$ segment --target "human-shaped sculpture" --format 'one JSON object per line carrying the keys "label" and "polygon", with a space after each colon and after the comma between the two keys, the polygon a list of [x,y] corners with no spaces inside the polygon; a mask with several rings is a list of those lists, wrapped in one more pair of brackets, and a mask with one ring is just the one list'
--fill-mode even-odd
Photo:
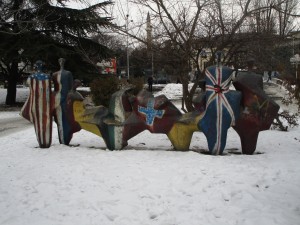
{"label": "human-shaped sculpture", "polygon": [[35,64],[37,70],[35,74],[30,75],[27,81],[29,87],[30,93],[28,98],[21,110],[20,115],[34,124],[34,127],[36,135],[40,148],[49,148],[51,144],[52,140],[52,116],[51,85],[51,77],[47,74],[43,73],[43,62],[39,60]]}
{"label": "human-shaped sculpture", "polygon": [[73,122],[70,117],[70,115],[74,111],[69,111],[67,106],[68,94],[72,90],[73,82],[73,77],[71,72],[64,69],[65,59],[61,58],[58,61],[60,65],[60,70],[52,74],[52,78],[54,85],[54,118],[57,125],[59,138],[59,142],[62,144],[68,145],[72,138],[74,132],[78,131],[77,129],[73,130],[72,128]]}
{"label": "human-shaped sculpture", "polygon": [[36,64],[37,72],[28,78],[28,82],[30,89],[30,94],[21,111],[21,115],[33,123],[40,148],[47,148],[51,146],[52,128],[52,115],[57,123],[60,143],[69,144],[73,134],[81,129],[87,130],[103,138],[108,148],[112,150],[119,150],[128,145],[128,140],[145,130],[149,130],[152,133],[162,133],[167,135],[176,150],[188,150],[192,138],[193,132],[202,130],[207,138],[208,147],[211,154],[222,154],[225,147],[228,127],[233,126],[240,136],[241,140],[243,153],[252,155],[255,150],[259,132],[270,128],[272,122],[279,110],[279,106],[264,93],[263,88],[262,77],[252,72],[245,74],[239,74],[235,80],[234,85],[238,91],[230,91],[229,86],[231,82],[232,72],[230,68],[222,66],[220,62],[220,54],[216,65],[206,69],[205,95],[201,94],[194,100],[195,111],[183,114],[163,95],[155,97],[150,92],[142,91],[135,97],[129,93],[130,88],[121,90],[113,94],[110,100],[109,109],[103,106],[91,107],[86,107],[82,95],[75,90],[82,83],[77,80],[73,81],[71,72],[64,70],[64,59],[59,59],[61,69],[52,76],[55,92],[51,93],[51,81],[50,76],[42,72],[43,63],[38,60]]}
{"label": "human-shaped sculpture", "polygon": [[264,130],[268,130],[277,114],[280,107],[273,100],[269,98],[263,90],[263,80],[262,76],[253,72],[242,72],[244,73],[239,73],[233,84],[236,89],[242,92],[242,103],[241,101],[242,108],[239,119],[238,119],[233,127],[239,135],[241,140],[242,149],[242,153],[247,154],[253,154],[256,149],[257,141],[259,132]]}
{"label": "human-shaped sculpture", "polygon": [[209,150],[211,154],[216,155],[222,154],[226,144],[227,135],[227,131],[235,122],[239,115],[240,103],[241,97],[241,93],[237,91],[232,91],[228,89],[231,83],[232,74],[233,70],[227,67],[221,65],[221,54],[219,51],[217,54],[217,65],[215,66],[208,67],[205,72],[206,76],[205,80],[206,82],[206,108],[205,113],[203,117],[198,124],[199,130],[202,130],[205,135],[207,139],[208,145]]}

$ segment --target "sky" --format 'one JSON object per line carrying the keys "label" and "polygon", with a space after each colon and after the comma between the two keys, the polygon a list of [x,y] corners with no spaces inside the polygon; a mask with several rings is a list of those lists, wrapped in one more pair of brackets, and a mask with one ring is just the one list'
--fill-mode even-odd
{"label": "sky", "polygon": [[[128,25],[129,33],[139,36],[140,33],[144,33],[146,28],[146,21],[147,13],[149,11],[145,11],[141,12],[141,9],[135,4],[134,4],[128,0],[113,0],[114,4],[111,5],[106,8],[107,12],[109,17],[110,15],[113,19],[113,23],[117,24],[119,26],[124,28],[125,31],[127,15],[129,15],[128,20]],[[77,1],[72,1],[68,2],[67,6],[73,8],[81,8],[101,2],[104,2],[101,0],[91,0],[81,3]],[[129,46],[132,46],[138,43],[135,39],[129,38]],[[114,35],[116,33],[109,31],[111,30],[107,30],[106,33]],[[141,24],[145,24],[144,26],[139,25]],[[119,34],[123,35],[125,34],[121,33]],[[141,18],[141,15],[145,15],[143,16]]]}
{"label": "sky", "polygon": [[[138,37],[145,36],[146,28],[146,21],[147,13],[150,12],[150,16],[152,12],[135,4],[130,0],[113,0],[114,4],[108,7],[107,8],[109,15],[114,18],[113,22],[119,26],[125,28],[126,23],[127,15],[129,15],[128,20],[128,26],[129,32]],[[223,10],[226,6],[229,9],[225,12],[228,12],[228,18],[232,18],[229,20],[233,20],[238,17],[238,13],[242,10],[240,7],[233,5],[234,0],[230,1],[222,1]],[[76,1],[71,1],[68,6],[76,8],[80,8],[89,4],[91,5],[103,1],[101,0],[94,0],[88,1],[86,0],[86,3],[80,4]],[[129,38],[129,46],[133,46],[136,44],[140,44],[136,40]],[[300,28],[299,20],[294,19],[294,22],[296,30]],[[180,1],[176,0],[177,1],[183,4],[187,4],[191,1]],[[110,31],[106,31],[110,34],[114,33]],[[153,20],[151,25],[155,26]],[[193,7],[189,8],[192,12]],[[175,0],[174,0],[170,2],[175,3]],[[203,17],[202,20],[206,20]],[[160,32],[157,29],[156,32]]]}
{"label": "sky", "polygon": [[[27,127],[17,132],[4,135],[0,132],[1,149],[0,154],[0,225],[7,225],[128,225],[197,225],[201,224],[218,225],[264,225],[268,224],[277,225],[299,224],[300,218],[300,127],[290,128],[288,132],[273,130],[261,132],[259,136],[256,153],[250,156],[240,154],[241,150],[239,137],[233,129],[229,129],[224,156],[212,156],[196,152],[202,150],[207,150],[205,135],[199,132],[195,133],[192,140],[191,151],[183,152],[172,151],[172,145],[164,134],[152,134],[146,131],[129,140],[129,146],[120,151],[109,151],[101,138],[83,130],[74,134],[70,147],[59,144],[56,125],[53,125],[52,146],[48,149],[39,149],[33,126],[28,123]],[[180,95],[181,85],[170,84],[158,94],[165,94],[172,99]],[[18,112],[0,111],[0,121],[19,117]],[[17,101],[23,101],[28,95],[28,88],[18,88]],[[4,104],[5,89],[0,88],[0,104]]]}

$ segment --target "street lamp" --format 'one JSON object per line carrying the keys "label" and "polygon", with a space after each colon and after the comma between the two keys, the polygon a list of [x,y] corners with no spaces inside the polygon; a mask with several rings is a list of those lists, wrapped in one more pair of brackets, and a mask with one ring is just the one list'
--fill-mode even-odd
{"label": "street lamp", "polygon": [[205,49],[202,49],[200,53],[200,66],[201,72],[204,68],[203,63],[203,59],[206,59],[207,57],[207,51],[206,53]]}
{"label": "street lamp", "polygon": [[126,67],[127,71],[127,76],[129,81],[130,75],[130,64],[129,59],[130,61],[129,54],[130,56],[129,47],[129,23],[133,22],[133,20],[129,20],[129,14],[127,14],[126,17],[126,22],[125,26],[126,30],[126,55],[127,67],[126,65],[127,69]]}
{"label": "street lamp", "polygon": [[298,64],[300,63],[300,58],[299,54],[295,54],[294,56],[290,58],[290,61],[292,65],[295,65],[296,69],[296,81],[298,78],[298,72],[297,74],[298,70],[297,72],[298,68]]}
{"label": "street lamp", "polygon": [[129,72],[130,74],[129,70],[130,72],[129,67],[129,39],[128,30],[129,20],[129,16],[127,13],[126,18],[126,50],[127,56],[126,54],[127,62],[127,73],[128,81],[130,76]]}

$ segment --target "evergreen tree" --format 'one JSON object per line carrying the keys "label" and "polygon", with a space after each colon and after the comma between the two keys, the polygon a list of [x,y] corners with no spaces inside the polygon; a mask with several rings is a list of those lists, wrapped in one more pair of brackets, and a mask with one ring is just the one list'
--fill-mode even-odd
{"label": "evergreen tree", "polygon": [[97,71],[93,65],[95,60],[107,56],[110,52],[108,48],[92,40],[90,36],[96,33],[99,34],[101,29],[113,26],[109,17],[105,16],[105,7],[113,2],[106,1],[88,7],[83,9],[76,9],[68,8],[64,5],[68,0],[64,1],[62,0],[58,1],[57,5],[53,5],[51,0],[0,0],[0,8],[1,12],[0,17],[0,70],[6,77],[8,81],[8,85],[6,101],[6,105],[12,105],[16,103],[16,86],[22,72],[22,68],[18,68],[18,63],[22,61],[25,65],[34,63],[38,59],[45,61],[49,70],[54,70],[58,68],[57,59],[63,57],[68,59],[66,66],[78,77],[92,73]]}

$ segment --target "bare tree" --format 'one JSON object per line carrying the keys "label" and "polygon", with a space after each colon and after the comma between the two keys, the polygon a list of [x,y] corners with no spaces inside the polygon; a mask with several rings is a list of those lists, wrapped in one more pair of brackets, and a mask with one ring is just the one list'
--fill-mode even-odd
{"label": "bare tree", "polygon": [[[176,66],[177,74],[180,78],[183,88],[183,99],[187,111],[193,110],[192,99],[196,90],[197,84],[194,85],[190,91],[188,85],[189,81],[188,77],[188,73],[190,70],[190,65],[192,61],[195,64],[199,71],[198,60],[199,54],[196,53],[201,51],[202,46],[198,45],[198,46],[195,45],[196,35],[200,28],[200,16],[209,5],[213,4],[213,1],[209,0],[194,0],[189,2],[175,1],[149,0],[145,1],[141,0],[134,0],[133,2],[148,8],[152,16],[153,25],[153,30],[157,32],[153,36],[154,42],[153,47],[153,51],[159,51],[161,46],[165,51],[164,45],[154,44],[157,43],[165,43],[168,41],[171,48],[169,53],[173,54],[174,61],[173,65]],[[194,48],[199,46],[199,49]]]}
{"label": "bare tree", "polygon": [[[171,48],[169,54],[173,54],[174,58],[174,65],[182,82],[183,94],[184,110],[189,111],[193,110],[192,100],[198,84],[198,79],[190,90],[187,84],[189,84],[188,73],[192,64],[196,65],[197,70],[203,75],[199,63],[200,52],[204,49],[209,50],[210,54],[210,60],[207,65],[213,64],[215,57],[215,52],[220,50],[224,51],[224,64],[235,62],[239,68],[240,61],[245,59],[251,55],[257,56],[257,48],[253,47],[253,43],[263,47],[267,43],[274,43],[274,37],[279,34],[286,35],[292,27],[288,24],[292,22],[296,5],[294,0],[232,0],[231,2],[219,0],[192,0],[188,1],[160,0],[132,0],[132,2],[148,9],[151,15],[153,30],[153,51],[166,51],[162,43],[170,43]],[[146,38],[139,36],[131,35],[146,43]]]}

